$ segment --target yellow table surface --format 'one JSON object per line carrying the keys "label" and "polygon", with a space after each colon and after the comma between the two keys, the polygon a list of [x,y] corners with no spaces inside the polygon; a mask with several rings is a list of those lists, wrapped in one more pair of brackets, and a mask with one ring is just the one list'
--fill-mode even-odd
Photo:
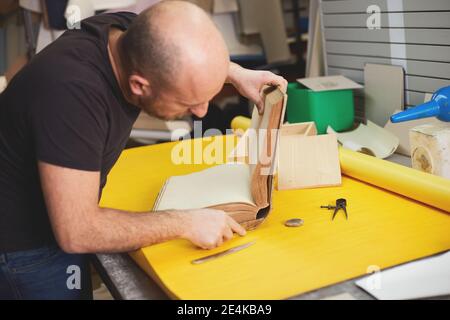
{"label": "yellow table surface", "polygon": [[[218,249],[207,251],[196,248],[186,240],[175,240],[145,248],[130,254],[149,275],[156,279],[173,298],[188,299],[278,299],[285,298],[363,275],[375,268],[385,268],[427,256],[450,249],[450,215],[444,211],[343,175],[343,184],[339,187],[283,191],[275,191],[273,197],[273,210],[262,225],[242,238],[237,236]],[[170,159],[173,143],[125,150],[108,178],[101,202],[102,206],[134,211],[150,211],[163,182],[170,176],[184,174],[204,169],[208,165],[173,165]],[[191,265],[191,260],[249,242],[256,241],[254,245],[242,251],[199,265]],[[348,222],[341,211],[331,222],[332,211],[320,209],[320,205],[332,204],[339,197],[347,198],[349,217]],[[305,223],[304,227],[290,228],[284,227],[284,221],[291,218],[303,218]]]}

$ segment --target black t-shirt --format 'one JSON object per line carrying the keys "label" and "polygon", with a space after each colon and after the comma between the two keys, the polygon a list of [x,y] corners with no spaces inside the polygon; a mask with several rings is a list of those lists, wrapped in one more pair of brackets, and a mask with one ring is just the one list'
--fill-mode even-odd
{"label": "black t-shirt", "polygon": [[136,14],[122,12],[113,14],[103,14],[83,20],[80,30],[68,30],[58,39],[33,58],[31,62],[14,77],[0,97],[0,252],[6,252],[30,249],[55,242],[42,193],[37,166],[37,162],[41,161],[59,166],[90,171],[100,171],[101,177],[99,195],[106,182],[107,175],[125,146],[133,124],[138,116],[140,109],[128,103],[124,98],[114,75],[107,49],[109,29],[113,26],[125,31]]}

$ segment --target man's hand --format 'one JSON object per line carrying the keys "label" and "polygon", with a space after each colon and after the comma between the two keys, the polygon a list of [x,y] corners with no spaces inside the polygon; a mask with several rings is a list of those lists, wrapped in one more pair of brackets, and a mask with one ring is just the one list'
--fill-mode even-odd
{"label": "man's hand", "polygon": [[204,249],[212,249],[219,246],[224,242],[233,238],[233,232],[237,232],[240,236],[244,236],[246,233],[245,229],[223,211],[210,209],[197,209],[199,210],[177,211],[177,213],[180,217],[180,223],[183,227],[181,237],[190,241],[194,244]]}
{"label": "man's hand", "polygon": [[257,71],[245,69],[234,63],[230,63],[229,71],[227,81],[227,83],[231,83],[237,89],[239,93],[255,103],[260,114],[262,114],[264,110],[264,102],[261,95],[261,91],[264,85],[268,85],[279,86],[283,92],[286,92],[288,82],[282,77],[274,74],[268,71]]}
{"label": "man's hand", "polygon": [[39,161],[38,165],[44,197],[56,240],[61,248],[68,253],[117,252],[131,251],[136,249],[176,238],[184,238],[205,249],[211,249],[232,238],[234,231],[242,236],[246,233],[244,228],[222,211],[209,209],[187,210],[175,210],[161,211],[157,213],[134,213],[112,209],[98,207],[99,172],[94,172],[65,168]]}

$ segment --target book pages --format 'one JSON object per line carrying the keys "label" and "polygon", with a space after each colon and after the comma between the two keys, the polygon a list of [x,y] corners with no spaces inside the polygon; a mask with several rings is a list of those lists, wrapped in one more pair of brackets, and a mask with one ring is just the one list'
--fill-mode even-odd
{"label": "book pages", "polygon": [[210,207],[230,203],[246,203],[254,206],[250,189],[250,176],[247,164],[239,163],[234,163],[215,166],[202,171],[182,176],[172,176],[168,180],[156,202],[154,210],[158,211],[172,209],[194,209]]}

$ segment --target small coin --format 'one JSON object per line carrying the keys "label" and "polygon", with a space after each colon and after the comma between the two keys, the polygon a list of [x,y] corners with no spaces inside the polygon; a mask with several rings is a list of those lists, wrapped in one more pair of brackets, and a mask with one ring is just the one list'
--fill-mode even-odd
{"label": "small coin", "polygon": [[285,222],[285,226],[290,227],[299,227],[303,225],[304,224],[304,220],[303,219],[295,218],[294,219],[290,219]]}

